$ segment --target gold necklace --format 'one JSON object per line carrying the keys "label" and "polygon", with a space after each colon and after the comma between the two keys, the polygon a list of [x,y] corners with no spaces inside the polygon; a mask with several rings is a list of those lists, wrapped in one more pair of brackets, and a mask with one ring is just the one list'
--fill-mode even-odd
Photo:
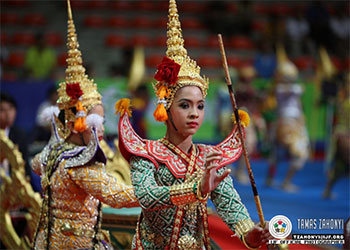
{"label": "gold necklace", "polygon": [[180,149],[175,145],[165,138],[162,138],[160,141],[167,147],[178,155],[188,163],[188,167],[185,178],[186,180],[189,178],[190,178],[194,168],[196,157],[196,146],[193,144],[192,143],[192,148],[190,158]]}

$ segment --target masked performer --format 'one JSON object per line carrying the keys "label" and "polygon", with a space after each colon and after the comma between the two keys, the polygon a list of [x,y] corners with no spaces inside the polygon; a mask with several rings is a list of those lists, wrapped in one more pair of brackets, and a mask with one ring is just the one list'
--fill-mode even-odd
{"label": "masked performer", "polygon": [[[158,104],[154,114],[155,120],[164,122],[167,127],[165,138],[156,141],[146,140],[138,136],[130,125],[129,118],[128,100],[121,100],[116,103],[116,110],[122,114],[119,125],[119,146],[122,154],[130,162],[132,182],[135,188],[136,195],[142,208],[142,212],[133,241],[133,249],[205,249],[210,249],[208,229],[207,202],[209,195],[215,205],[218,213],[235,234],[240,237],[247,247],[257,247],[265,241],[268,235],[267,231],[255,226],[233,185],[229,172],[225,166],[238,158],[242,152],[237,125],[225,140],[216,146],[211,146],[192,143],[192,137],[201,126],[204,116],[205,98],[208,87],[208,80],[200,75],[200,69],[196,64],[187,54],[184,44],[175,0],[170,0],[167,40],[168,47],[166,55],[160,63],[155,78],[158,82],[154,86],[158,99]],[[247,123],[247,119],[243,119],[242,123]]]}
{"label": "masked performer", "polygon": [[58,100],[59,114],[51,116],[54,129],[53,137],[43,151],[34,158],[33,167],[35,172],[41,175],[43,192],[43,198],[41,214],[34,242],[34,249],[111,249],[106,232],[101,230],[102,202],[116,208],[138,206],[133,187],[119,184],[116,179],[106,174],[104,167],[107,161],[98,141],[102,139],[104,130],[103,123],[104,111],[102,106],[101,97],[97,90],[97,86],[85,73],[85,69],[82,65],[81,53],[78,49],[78,44],[69,4],[68,2],[68,56],[65,82],[61,83],[58,92]]}
{"label": "masked performer", "polygon": [[266,182],[268,186],[272,184],[278,162],[278,147],[280,146],[285,149],[288,154],[289,166],[287,173],[282,183],[281,188],[286,191],[291,192],[295,192],[298,188],[292,184],[292,179],[297,171],[303,167],[309,156],[309,140],[306,128],[304,115],[301,102],[301,96],[303,92],[301,85],[297,83],[298,71],[296,67],[292,62],[288,60],[284,50],[281,46],[277,47],[278,64],[276,78],[276,86],[275,93],[277,101],[277,118],[271,131],[272,135],[272,142],[273,148],[270,160],[270,165]]}
{"label": "masked performer", "polygon": [[332,166],[329,170],[327,177],[327,183],[323,195],[324,198],[332,198],[332,190],[337,181],[343,177],[349,177],[350,167],[350,153],[349,155],[350,147],[350,88],[349,90],[350,82],[350,74],[349,72],[340,86],[338,92],[338,96],[336,104],[336,117],[333,131],[331,153],[331,162]]}

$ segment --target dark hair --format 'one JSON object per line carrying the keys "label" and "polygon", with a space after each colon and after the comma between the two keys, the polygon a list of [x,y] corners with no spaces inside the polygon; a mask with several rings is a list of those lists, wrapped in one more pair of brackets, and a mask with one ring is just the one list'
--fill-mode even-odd
{"label": "dark hair", "polygon": [[60,110],[58,117],[58,119],[62,122],[60,123],[65,124],[65,111],[64,110]]}
{"label": "dark hair", "polygon": [[1,91],[0,96],[0,102],[5,102],[9,103],[15,107],[16,110],[17,108],[17,104],[14,98],[10,95],[6,93],[2,93]]}
{"label": "dark hair", "polygon": [[[60,123],[65,124],[65,110],[61,109],[63,110],[60,110],[58,117],[58,119],[62,122]],[[75,107],[72,107],[71,110],[75,115],[76,113],[77,112]]]}

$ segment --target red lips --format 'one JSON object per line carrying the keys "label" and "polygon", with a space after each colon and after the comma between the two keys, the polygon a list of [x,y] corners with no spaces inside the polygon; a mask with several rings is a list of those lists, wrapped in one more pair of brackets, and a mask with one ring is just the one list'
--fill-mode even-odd
{"label": "red lips", "polygon": [[198,123],[193,121],[194,122],[188,122],[187,125],[192,128],[194,128],[198,126],[199,124]]}

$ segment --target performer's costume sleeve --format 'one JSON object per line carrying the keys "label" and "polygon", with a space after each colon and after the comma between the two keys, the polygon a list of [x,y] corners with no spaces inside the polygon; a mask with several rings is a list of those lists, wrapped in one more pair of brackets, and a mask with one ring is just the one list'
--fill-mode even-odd
{"label": "performer's costume sleeve", "polygon": [[170,198],[170,186],[159,186],[155,179],[154,174],[156,170],[155,165],[151,161],[141,157],[132,157],[130,162],[132,178],[132,183],[135,188],[135,192],[140,204],[143,209],[160,209],[168,207],[173,205]]}
{"label": "performer's costume sleeve", "polygon": [[[233,185],[231,177],[227,176],[215,189],[211,194],[211,199],[215,206],[218,214],[222,219],[230,228],[234,232],[240,237],[240,232],[236,231],[237,224],[239,224],[243,221],[247,220],[251,221],[249,214],[246,208],[242,202],[240,197]],[[217,172],[222,173],[226,168],[222,168]]]}
{"label": "performer's costume sleeve", "polygon": [[32,161],[32,168],[33,172],[40,176],[41,174],[41,166],[40,157],[40,153],[39,153],[36,155],[35,156]]}
{"label": "performer's costume sleeve", "polygon": [[[136,197],[138,198],[140,205],[143,209],[152,210],[157,210],[185,204],[192,203],[197,201],[196,191],[198,187],[196,187],[196,180],[194,179],[190,181],[181,183],[177,182],[177,184],[173,183],[170,185],[161,185],[155,178],[158,167],[150,160],[146,158],[137,156],[133,156],[130,160],[132,184],[135,188]],[[169,176],[163,176],[164,178],[169,180],[174,178],[169,170]]]}
{"label": "performer's costume sleeve", "polygon": [[91,195],[110,206],[115,208],[130,207],[134,207],[138,206],[133,187],[122,184],[117,182],[115,178],[109,175],[104,171],[102,162],[95,165],[71,168],[67,171],[73,181],[82,189],[87,193]]}

